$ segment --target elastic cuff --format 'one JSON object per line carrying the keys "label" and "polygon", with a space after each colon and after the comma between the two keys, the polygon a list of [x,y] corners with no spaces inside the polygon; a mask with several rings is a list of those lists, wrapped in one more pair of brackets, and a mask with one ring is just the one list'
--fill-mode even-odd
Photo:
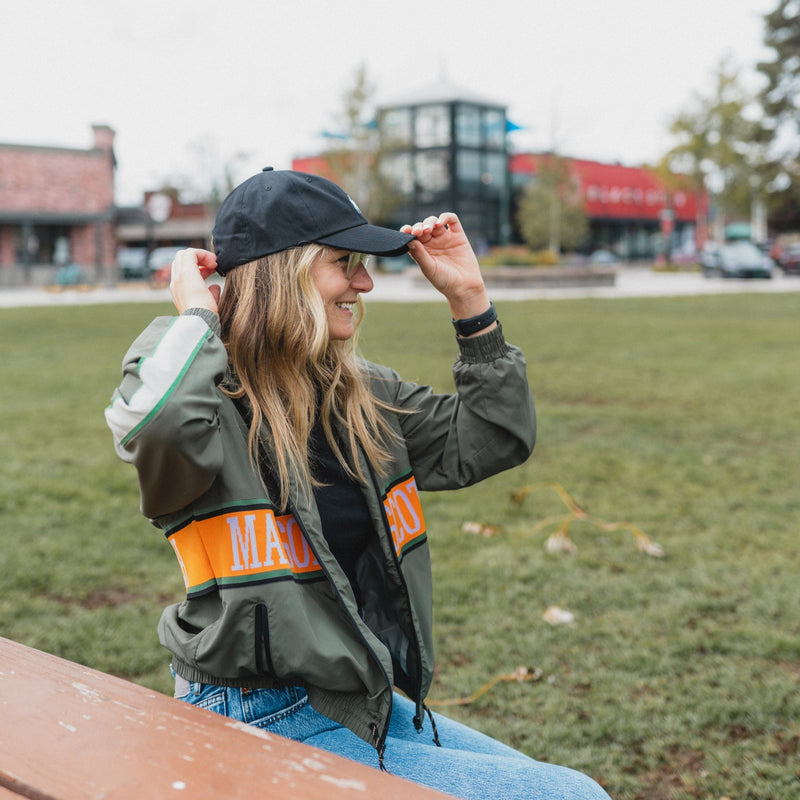
{"label": "elastic cuff", "polygon": [[221,325],[218,315],[209,309],[201,307],[193,307],[185,310],[181,315],[193,315],[201,317],[208,325],[212,332],[219,336],[221,332]]}
{"label": "elastic cuff", "polygon": [[497,327],[488,332],[481,335],[466,338],[462,337],[456,337],[460,350],[460,358],[469,363],[486,363],[506,356],[508,352],[508,346],[504,338],[501,325],[498,321]]}

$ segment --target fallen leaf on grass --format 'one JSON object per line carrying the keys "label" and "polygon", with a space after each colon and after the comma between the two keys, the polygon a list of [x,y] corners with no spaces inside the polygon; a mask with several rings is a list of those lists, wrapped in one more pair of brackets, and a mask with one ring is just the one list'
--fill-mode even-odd
{"label": "fallen leaf on grass", "polygon": [[555,531],[546,541],[544,546],[546,551],[550,553],[565,552],[570,554],[577,552],[577,547],[569,535],[569,531],[562,527]]}
{"label": "fallen leaf on grass", "polygon": [[625,522],[608,522],[589,515],[568,493],[560,484],[550,482],[529,484],[512,494],[511,501],[520,507],[527,494],[535,490],[549,488],[556,492],[570,513],[566,517],[552,516],[542,520],[533,525],[529,532],[531,536],[552,523],[558,523],[558,528],[545,543],[545,549],[549,552],[576,552],[577,548],[570,538],[569,529],[571,523],[577,520],[584,521],[605,532],[614,532],[627,529],[635,537],[637,550],[651,557],[662,558],[666,556],[664,548],[656,542],[650,540],[644,532],[635,525]]}
{"label": "fallen leaf on grass", "polygon": [[646,537],[643,538],[637,537],[636,544],[636,549],[647,555],[658,558],[664,558],[666,553],[662,546],[656,542]]}
{"label": "fallen leaf on grass", "polygon": [[554,626],[558,625],[573,624],[575,620],[574,614],[571,612],[558,606],[549,606],[542,615],[543,620]]}
{"label": "fallen leaf on grass", "polygon": [[533,679],[537,679],[541,677],[541,673],[538,669],[533,672],[527,667],[523,666],[518,666],[507,676],[509,680],[522,681]]}
{"label": "fallen leaf on grass", "polygon": [[483,523],[472,521],[462,523],[461,532],[486,537],[491,537],[497,535],[500,531],[500,527]]}
{"label": "fallen leaf on grass", "polygon": [[542,672],[536,668],[532,670],[524,666],[519,666],[510,673],[497,676],[485,684],[477,691],[468,697],[439,700],[433,700],[428,698],[427,703],[432,706],[443,706],[466,705],[475,701],[489,691],[500,682],[515,682],[536,681],[540,680],[542,676]]}

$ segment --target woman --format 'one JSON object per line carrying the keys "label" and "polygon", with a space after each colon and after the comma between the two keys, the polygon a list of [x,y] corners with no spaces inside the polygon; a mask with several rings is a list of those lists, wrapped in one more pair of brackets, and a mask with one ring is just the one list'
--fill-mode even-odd
{"label": "woman", "polygon": [[[171,292],[179,316],[155,320],[134,343],[123,361],[123,379],[106,413],[120,457],[138,467],[142,512],[162,529],[176,552],[187,588],[187,600],[166,609],[159,624],[160,641],[171,651],[178,698],[465,798],[518,797],[599,798],[607,795],[584,775],[534,761],[458,723],[431,716],[424,704],[433,673],[430,567],[427,533],[417,491],[463,487],[524,461],[534,448],[535,417],[522,354],[505,342],[472,250],[455,214],[446,214],[394,231],[370,225],[343,191],[326,179],[294,172],[265,170],[237,187],[220,207],[213,234],[215,253],[192,249],[180,252],[173,262]],[[461,351],[454,368],[456,394],[438,395],[354,354],[364,294],[373,287],[363,254],[395,255],[407,251],[449,304]],[[204,282],[214,271],[226,276],[224,290]],[[418,737],[428,713],[433,737]]]}

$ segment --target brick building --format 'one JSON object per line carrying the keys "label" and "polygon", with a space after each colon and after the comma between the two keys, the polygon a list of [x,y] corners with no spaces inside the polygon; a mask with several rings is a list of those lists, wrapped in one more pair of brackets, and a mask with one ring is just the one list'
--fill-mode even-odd
{"label": "brick building", "polygon": [[139,207],[118,209],[116,235],[118,243],[123,247],[150,250],[158,246],[179,245],[187,247],[209,248],[218,203],[182,202],[177,189],[144,192],[144,204]]}
{"label": "brick building", "polygon": [[116,245],[114,226],[115,220],[114,173],[116,164],[113,147],[115,132],[107,125],[95,125],[93,146],[87,149],[0,143],[0,286],[38,279],[49,280],[59,265],[76,263],[88,278],[98,279],[114,268]]}

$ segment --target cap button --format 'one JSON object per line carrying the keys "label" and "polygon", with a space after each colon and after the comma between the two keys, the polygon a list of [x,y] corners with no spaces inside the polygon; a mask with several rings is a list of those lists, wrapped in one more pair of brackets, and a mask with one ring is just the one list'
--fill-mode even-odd
{"label": "cap button", "polygon": [[273,171],[274,169],[274,167],[270,166],[266,166],[262,168],[262,172],[266,172]]}

